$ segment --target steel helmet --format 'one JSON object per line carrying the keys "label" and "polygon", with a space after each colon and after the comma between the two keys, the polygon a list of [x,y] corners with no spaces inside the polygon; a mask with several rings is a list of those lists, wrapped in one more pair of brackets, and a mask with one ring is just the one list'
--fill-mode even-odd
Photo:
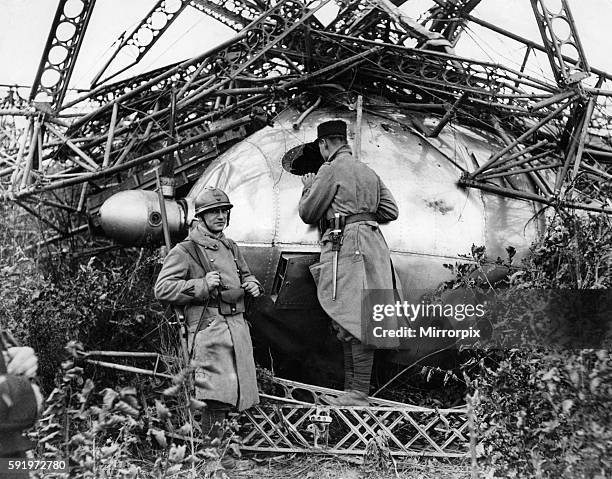
{"label": "steel helmet", "polygon": [[227,207],[229,210],[233,207],[226,193],[217,188],[208,186],[203,189],[195,199],[195,215],[198,215],[210,209],[221,207]]}

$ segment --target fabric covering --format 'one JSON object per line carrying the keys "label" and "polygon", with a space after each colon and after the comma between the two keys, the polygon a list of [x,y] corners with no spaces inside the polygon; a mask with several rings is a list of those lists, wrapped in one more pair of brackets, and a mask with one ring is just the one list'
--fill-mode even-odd
{"label": "fabric covering", "polygon": [[[384,348],[395,348],[399,346],[398,338],[377,338],[372,333],[372,325],[368,310],[362,311],[362,303],[369,307],[367,291],[376,290],[376,301],[392,304],[396,298],[394,291],[394,271],[391,266],[389,249],[377,223],[395,220],[399,212],[392,194],[374,171],[362,162],[353,158],[349,147],[345,145],[335,152],[326,163],[321,166],[310,187],[305,187],[299,205],[299,214],[303,221],[314,225],[322,218],[329,220],[337,213],[346,216],[359,213],[374,213],[378,221],[361,221],[346,225],[338,258],[336,301],[332,299],[332,266],[334,254],[330,237],[330,228],[321,237],[321,251],[320,262],[312,265],[310,269],[316,283],[319,302],[328,315],[356,338],[370,346]],[[396,329],[398,324],[396,316],[390,316],[380,325],[387,329]]]}
{"label": "fabric covering", "polygon": [[241,411],[257,404],[259,400],[251,339],[248,326],[242,314],[220,315],[217,307],[207,307],[207,301],[217,301],[217,289],[209,291],[205,279],[206,271],[193,251],[192,246],[197,247],[206,257],[214,270],[219,271],[223,288],[239,288],[241,284],[247,281],[259,282],[250,272],[249,268],[240,251],[233,241],[221,234],[213,235],[197,221],[192,228],[186,241],[175,246],[166,257],[155,286],[155,295],[161,301],[176,305],[183,305],[188,329],[188,351],[194,350],[193,358],[200,363],[195,376],[204,381],[206,386],[196,388],[196,398],[203,400],[215,400],[233,405]]}

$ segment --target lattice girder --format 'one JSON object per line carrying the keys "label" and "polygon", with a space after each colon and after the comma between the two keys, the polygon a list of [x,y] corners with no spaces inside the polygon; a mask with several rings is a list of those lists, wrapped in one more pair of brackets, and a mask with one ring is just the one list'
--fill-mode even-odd
{"label": "lattice girder", "polygon": [[[30,101],[41,100],[50,103],[53,109],[59,108],[63,101],[91,15],[95,4],[95,0],[60,0],[42,56],[41,61],[30,94]],[[44,100],[41,95],[45,96]]]}
{"label": "lattice girder", "polygon": [[457,41],[463,30],[466,22],[465,15],[468,15],[483,0],[439,0],[429,11],[429,18],[424,22],[431,24],[430,30],[441,33],[453,46]]}
{"label": "lattice girder", "polygon": [[[391,454],[397,457],[420,456],[443,457],[465,457],[468,452],[468,431],[467,408],[435,409],[408,405],[369,397],[372,407],[359,406],[339,407],[326,404],[325,396],[335,397],[343,392],[275,378],[273,382],[280,397],[262,393],[263,403],[243,413],[241,419],[243,440],[241,448],[247,451],[272,452],[301,452],[364,455],[368,445],[375,437],[382,436],[386,439]],[[294,398],[309,395],[314,403],[304,402]]]}
{"label": "lattice girder", "polygon": [[[99,104],[99,108],[77,119],[69,127],[54,115],[41,119],[40,129],[57,132],[42,148],[42,162],[34,150],[31,175],[21,176],[29,179],[19,187],[12,183],[10,197],[23,197],[81,182],[94,182],[103,187],[106,177],[128,167],[146,168],[146,163],[133,163],[152,159],[150,152],[166,147],[171,93],[175,92],[178,99],[175,121],[177,151],[194,147],[192,140],[215,128],[220,122],[233,122],[246,119],[256,106],[270,115],[302,96],[320,96],[329,102],[350,103],[352,93],[404,104],[427,102],[441,107],[458,104],[449,117],[470,126],[490,126],[490,117],[498,117],[508,135],[519,138],[535,124],[548,117],[568,98],[560,86],[493,63],[461,58],[455,55],[401,46],[401,39],[407,35],[429,37],[431,30],[414,31],[413,24],[391,7],[384,1],[345,2],[339,17],[324,29],[306,3],[294,0],[281,1],[273,4],[256,0],[191,0],[234,16],[234,20],[249,23],[235,38],[191,60],[97,89],[79,99],[64,105],[59,114],[69,114],[68,107],[81,107]],[[532,177],[541,177],[539,169],[555,169],[558,159],[553,150],[568,115],[563,112],[534,134],[522,139],[518,148],[526,155],[514,157],[515,151],[461,182],[465,186],[484,186],[497,193],[517,197],[517,192],[498,189],[492,178],[507,177],[517,172]],[[570,159],[569,171],[575,173],[584,166],[590,174],[607,175],[592,159],[593,151],[586,135],[570,151],[585,152],[586,163],[576,154]],[[608,126],[597,113],[604,96],[595,96],[591,106],[595,110],[590,121],[591,131]],[[477,0],[439,1],[455,11],[473,8]],[[320,83],[331,83],[347,90],[343,95],[329,95]],[[556,200],[548,195],[523,195],[518,197],[553,204]],[[551,151],[551,161],[524,161],[528,152],[537,158]],[[11,164],[21,165],[30,154],[26,144],[21,160]],[[54,169],[48,172],[40,166],[53,163]],[[58,180],[57,174],[70,176],[69,180]],[[249,133],[254,128],[241,124]],[[224,135],[224,131],[213,131],[214,135]],[[12,173],[7,166],[5,177]]]}
{"label": "lattice girder", "polygon": [[[589,76],[590,70],[567,0],[531,0],[532,7],[556,81],[561,86],[571,85],[579,82]],[[564,56],[578,58],[578,63],[574,65],[564,60]]]}
{"label": "lattice girder", "polygon": [[[139,62],[155,44],[156,42],[179,16],[182,11],[186,8],[189,2],[186,0],[159,0],[140,22],[121,42],[115,49],[113,53],[93,79],[91,85],[94,87],[115,77]],[[121,52],[123,52],[132,59],[129,63],[105,78],[100,80],[102,76],[107,70],[110,65]]]}
{"label": "lattice girder", "polygon": [[235,30],[238,31],[245,27],[265,11],[260,4],[250,1],[224,0],[190,0],[191,6],[200,11],[208,15]]}

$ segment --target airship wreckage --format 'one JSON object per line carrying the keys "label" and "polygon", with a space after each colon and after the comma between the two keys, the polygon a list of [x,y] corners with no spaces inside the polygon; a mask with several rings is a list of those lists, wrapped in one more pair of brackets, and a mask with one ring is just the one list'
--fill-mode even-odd
{"label": "airship wreckage", "polygon": [[[184,237],[193,215],[193,199],[207,184],[226,190],[235,206],[227,234],[239,243],[253,271],[264,283],[269,303],[253,325],[254,337],[268,341],[275,353],[293,357],[324,376],[325,362],[339,357],[307,269],[319,252],[317,229],[302,222],[296,212],[302,187],[299,174],[317,170],[321,159],[303,145],[316,137],[317,123],[337,118],[347,121],[352,152],[380,175],[399,203],[400,219],[382,227],[405,291],[431,289],[448,277],[443,266],[474,245],[485,245],[491,257],[504,256],[506,246],[513,246],[521,257],[544,227],[540,210],[550,208],[612,213],[610,190],[612,150],[609,102],[612,75],[589,66],[567,0],[530,0],[543,43],[534,42],[476,17],[473,12],[482,0],[435,0],[419,23],[404,13],[401,0],[159,0],[134,29],[123,37],[86,92],[70,96],[69,83],[96,0],[60,0],[29,98],[10,88],[1,104],[0,195],[35,215],[57,233],[43,242],[57,242],[88,230],[127,245],[172,244]],[[368,435],[380,427],[393,439],[393,454],[465,455],[467,423],[464,409],[432,410],[373,398],[367,413],[296,400],[295,389],[309,392],[315,400],[328,389],[281,380],[274,413],[264,405],[247,414],[252,430],[243,444],[254,450],[327,450],[345,453],[364,451]],[[178,16],[187,9],[213,18],[237,31],[234,37],[188,60],[117,81],[142,60]],[[469,24],[489,30],[525,49],[521,67],[514,68],[458,56],[454,48]],[[390,353],[395,361],[406,365],[431,351],[408,350]],[[535,57],[548,58],[551,75],[533,73],[528,65]],[[318,12],[335,4],[334,18],[321,20]],[[343,433],[328,436],[332,417]],[[24,132],[15,127],[16,118],[27,119]]]}

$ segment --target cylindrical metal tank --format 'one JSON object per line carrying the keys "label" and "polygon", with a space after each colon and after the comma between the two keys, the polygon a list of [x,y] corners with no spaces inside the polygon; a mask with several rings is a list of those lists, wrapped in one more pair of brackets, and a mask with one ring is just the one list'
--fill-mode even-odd
{"label": "cylindrical metal tank", "polygon": [[[138,246],[150,244],[158,244],[163,241],[162,220],[159,198],[156,192],[141,190],[129,190],[119,192],[105,201],[99,210],[100,224],[105,234],[123,244]],[[185,205],[175,201],[165,200],[168,221],[171,237],[177,239],[184,235],[186,211]]]}

